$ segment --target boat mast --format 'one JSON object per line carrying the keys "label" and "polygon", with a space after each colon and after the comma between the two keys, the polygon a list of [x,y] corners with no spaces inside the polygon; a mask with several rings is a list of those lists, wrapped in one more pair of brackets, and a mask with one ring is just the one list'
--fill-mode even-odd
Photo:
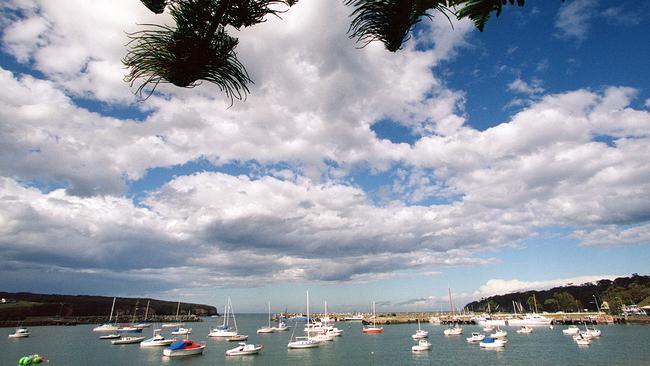
{"label": "boat mast", "polygon": [[538,312],[536,300],[535,294],[533,294],[534,305],[535,309],[535,313],[537,313]]}
{"label": "boat mast", "polygon": [[271,314],[270,301],[268,301],[268,328],[271,328]]}
{"label": "boat mast", "polygon": [[452,297],[450,288],[448,288],[448,293],[449,301],[451,312],[452,318],[454,314],[454,309],[452,301]]}
{"label": "boat mast", "polygon": [[114,297],[112,305],[111,312],[109,319],[109,324],[112,320],[112,318],[114,310],[115,305],[116,297]]}
{"label": "boat mast", "polygon": [[310,324],[310,320],[309,303],[309,292],[310,291],[306,290],[307,309],[307,324]]}
{"label": "boat mast", "polygon": [[132,317],[132,324],[135,323],[137,313],[138,305],[138,301],[140,300],[136,300],[136,302],[133,316]]}
{"label": "boat mast", "polygon": [[150,305],[150,300],[148,300],[146,309],[144,319],[145,323],[146,322],[148,315],[149,303]]}
{"label": "boat mast", "polygon": [[374,300],[373,303],[373,328],[376,328],[376,304]]}
{"label": "boat mast", "polygon": [[228,300],[231,314],[233,318],[233,322],[235,330],[236,331],[238,331],[235,314],[234,311],[230,297],[229,296]]}
{"label": "boat mast", "polygon": [[176,318],[176,322],[178,322],[178,319],[180,307],[180,301],[178,301],[177,307]]}

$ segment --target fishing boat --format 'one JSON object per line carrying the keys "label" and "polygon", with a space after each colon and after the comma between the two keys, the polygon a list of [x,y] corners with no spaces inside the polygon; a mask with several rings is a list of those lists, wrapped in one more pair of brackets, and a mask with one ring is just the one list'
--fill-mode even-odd
{"label": "fishing boat", "polygon": [[574,335],[578,334],[580,330],[578,326],[574,325],[571,325],[567,328],[562,330],[562,333],[566,335]]}
{"label": "fishing boat", "polygon": [[184,324],[179,322],[178,320],[180,308],[180,301],[178,301],[176,314],[175,321],[174,323],[166,323],[162,324],[162,328],[177,328],[183,326]]}
{"label": "fishing boat", "polygon": [[111,334],[100,336],[99,339],[117,339],[122,337],[120,336],[122,335],[114,333],[116,334]]}
{"label": "fishing boat", "polygon": [[207,345],[206,343],[199,343],[188,339],[184,339],[186,340],[177,341],[171,344],[170,347],[163,349],[163,355],[169,357],[175,357],[202,354]]}
{"label": "fishing boat", "polygon": [[248,335],[237,335],[227,338],[227,341],[232,342],[238,341],[236,342],[238,342],[246,340],[249,338]]}
{"label": "fishing boat", "polygon": [[420,322],[418,319],[418,328],[416,332],[416,333],[411,336],[414,340],[422,339],[428,337],[428,331],[424,330],[422,330],[420,326]]}
{"label": "fishing boat", "polygon": [[188,328],[180,327],[170,332],[173,335],[187,335],[192,333],[192,328]]}
{"label": "fishing boat", "polygon": [[375,334],[383,332],[383,327],[377,327],[376,322],[376,308],[375,301],[373,301],[373,315],[372,317],[373,321],[373,325],[368,327],[363,326],[365,327],[361,331],[365,334]]}
{"label": "fishing boat", "polygon": [[[290,341],[287,346],[290,349],[299,349],[314,348],[319,347],[319,342],[312,339],[308,336],[298,337],[294,337],[296,326],[294,326],[291,337]],[[309,324],[309,291],[306,291],[307,316],[308,322]]]}
{"label": "fishing boat", "polygon": [[115,345],[132,344],[139,343],[143,341],[147,337],[142,336],[140,337],[122,337],[122,338],[111,341],[111,344]]}
{"label": "fishing boat", "polygon": [[506,342],[506,341],[489,337],[486,337],[484,340],[479,343],[480,348],[488,348],[486,349],[493,348],[501,348],[505,346]]}
{"label": "fishing boat", "polygon": [[[227,299],[227,304],[225,305],[223,319],[223,324],[212,329],[208,335],[208,337],[232,337],[238,335],[236,320],[233,309],[231,299],[229,296]],[[234,329],[231,329],[229,322],[231,316],[233,320]]]}
{"label": "fishing boat", "polygon": [[470,343],[477,343],[482,341],[485,339],[485,335],[482,334],[477,332],[473,332],[471,336],[471,337],[466,338],[467,342]]}
{"label": "fishing boat", "polygon": [[19,327],[17,328],[16,328],[14,333],[8,335],[8,338],[25,338],[30,336],[32,334],[25,328]]}
{"label": "fishing boat", "polygon": [[276,328],[271,326],[271,315],[270,302],[268,302],[268,325],[260,328],[255,331],[259,334],[273,333],[276,332]]}
{"label": "fishing boat", "polygon": [[163,330],[159,329],[153,329],[153,337],[145,340],[140,343],[140,347],[149,347],[168,346],[177,340],[175,339],[168,339],[162,336],[160,333]]}
{"label": "fishing boat", "polygon": [[416,352],[427,351],[431,349],[432,345],[431,343],[424,339],[420,339],[417,345],[412,346],[412,352]]}
{"label": "fishing boat", "polygon": [[108,322],[94,328],[93,331],[98,332],[114,332],[119,328],[116,324],[111,324],[113,314],[116,300],[116,297],[114,297]]}
{"label": "fishing boat", "polygon": [[533,329],[532,327],[527,326],[523,326],[515,332],[522,334],[528,334],[532,333]]}
{"label": "fishing boat", "polygon": [[263,345],[259,344],[259,345],[252,344],[240,343],[238,347],[228,350],[224,353],[229,356],[251,355],[258,354],[261,349],[263,349]]}

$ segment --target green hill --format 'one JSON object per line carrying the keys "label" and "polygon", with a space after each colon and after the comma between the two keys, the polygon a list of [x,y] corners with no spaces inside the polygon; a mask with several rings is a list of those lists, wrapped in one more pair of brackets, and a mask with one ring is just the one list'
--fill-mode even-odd
{"label": "green hill", "polygon": [[469,309],[475,311],[487,311],[488,305],[493,312],[498,311],[513,312],[513,302],[518,302],[528,311],[534,310],[534,301],[536,301],[538,311],[556,312],[561,311],[569,312],[586,310],[597,311],[597,302],[599,307],[604,303],[608,304],[603,310],[611,314],[620,314],[622,305],[638,304],[643,306],[642,302],[648,302],[650,295],[650,276],[645,276],[634,274],[630,277],[622,277],[611,280],[605,279],[590,283],[557,287],[547,290],[518,292],[484,298],[478,301],[470,302],[465,306]]}
{"label": "green hill", "polygon": [[[0,292],[0,299],[4,299],[5,303],[0,303],[0,321],[17,321],[32,317],[109,317],[113,300],[113,297],[77,295],[38,294],[22,292],[16,293]],[[124,319],[131,319],[135,312],[138,319],[144,318],[146,303],[150,302],[148,313],[149,318],[164,315],[176,315],[177,302],[145,298],[138,299],[134,298],[117,298],[115,305],[115,314]],[[207,316],[219,314],[214,306],[188,303],[180,303],[180,314],[186,314],[190,313],[197,316]],[[136,311],[136,302],[138,306]]]}

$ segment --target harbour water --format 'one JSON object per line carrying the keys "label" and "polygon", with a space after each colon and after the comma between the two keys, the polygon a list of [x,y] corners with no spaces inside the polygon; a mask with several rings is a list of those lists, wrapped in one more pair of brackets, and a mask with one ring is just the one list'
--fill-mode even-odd
{"label": "harbour water", "polygon": [[[293,331],[256,335],[255,330],[267,322],[267,314],[243,314],[236,317],[240,332],[249,335],[249,343],[261,343],[265,347],[258,356],[227,357],[224,353],[227,349],[235,347],[236,343],[206,337],[210,327],[221,322],[221,318],[206,318],[202,323],[186,323],[194,330],[190,338],[199,341],[206,341],[208,345],[203,355],[172,359],[162,358],[162,348],[141,349],[138,344],[117,346],[111,345],[110,341],[97,339],[101,335],[92,331],[93,325],[31,327],[32,337],[22,339],[8,339],[7,335],[14,331],[9,328],[2,328],[3,333],[0,339],[0,366],[13,366],[21,356],[38,353],[50,360],[49,365],[82,366],[121,365],[176,365],[191,366],[216,365],[449,365],[650,365],[650,326],[638,325],[612,325],[599,327],[603,333],[602,338],[594,340],[591,346],[580,347],[568,336],[562,334],[563,326],[535,328],[532,334],[526,335],[516,334],[516,328],[506,327],[509,341],[503,351],[481,350],[477,344],[468,344],[465,339],[474,331],[481,331],[479,326],[465,325],[463,336],[443,336],[444,325],[421,324],[423,329],[429,330],[429,340],[433,345],[431,352],[412,353],[410,347],[416,343],[409,337],[418,328],[416,324],[386,325],[384,333],[373,335],[362,335],[360,323],[337,323],[338,328],[345,330],[343,336],[314,349],[289,350],[286,346]],[[144,330],[143,335],[150,336],[152,328]],[[305,323],[297,323],[301,332]]]}

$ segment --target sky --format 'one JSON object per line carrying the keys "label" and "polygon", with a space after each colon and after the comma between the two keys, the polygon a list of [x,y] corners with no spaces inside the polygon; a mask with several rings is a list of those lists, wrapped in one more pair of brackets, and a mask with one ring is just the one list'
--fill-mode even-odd
{"label": "sky", "polygon": [[239,38],[238,55],[254,82],[245,101],[231,101],[210,82],[189,90],[162,84],[147,101],[140,101],[123,78],[126,35],[150,23],[171,23],[168,15],[153,15],[137,0],[65,1],[7,0],[0,5],[0,290],[161,298],[223,306],[228,295],[238,312],[265,312],[269,300],[273,310],[305,311],[305,290],[310,290],[311,310],[320,312],[326,300],[330,311],[369,311],[374,300],[378,311],[436,311],[448,309],[447,290],[451,287],[455,306],[496,294],[647,273],[650,260],[650,38],[650,5],[644,2],[591,0],[528,1],[524,8],[508,7],[480,33],[469,21],[449,21],[439,14],[419,24],[410,40],[395,54],[374,43],[362,48],[347,36],[351,9],[335,1],[301,1],[281,16],[231,34]]}

